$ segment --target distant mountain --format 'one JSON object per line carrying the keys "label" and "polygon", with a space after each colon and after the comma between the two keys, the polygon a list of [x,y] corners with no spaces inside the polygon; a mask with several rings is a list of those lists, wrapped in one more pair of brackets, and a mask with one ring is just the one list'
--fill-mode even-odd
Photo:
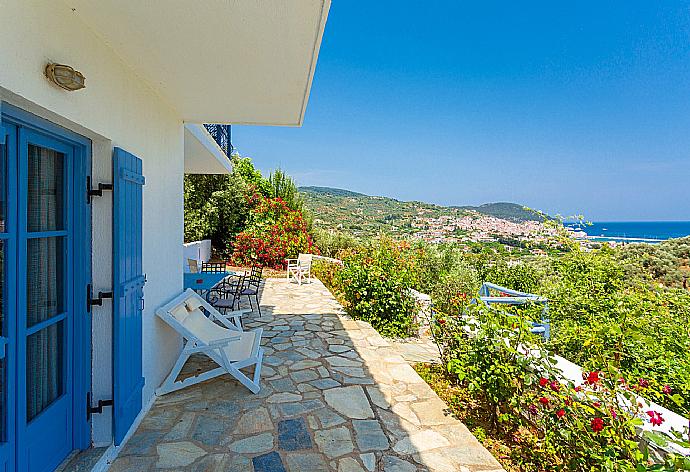
{"label": "distant mountain", "polygon": [[524,221],[537,219],[531,212],[527,211],[520,205],[512,203],[491,203],[475,207],[471,206],[446,207],[429,203],[412,201],[406,202],[387,197],[371,196],[349,190],[326,187],[300,187],[299,190],[307,208],[314,216],[315,226],[327,229],[339,229],[361,236],[371,236],[382,232],[398,235],[410,235],[418,231],[412,224],[418,217],[437,218],[443,215],[460,216],[470,214],[471,211],[513,221]]}
{"label": "distant mountain", "polygon": [[327,187],[311,186],[305,186],[303,187],[299,187],[299,192],[306,192],[316,194],[320,194],[337,196],[348,197],[367,197],[367,195],[360,193],[348,190],[336,188]]}
{"label": "distant mountain", "polygon": [[498,202],[496,203],[488,203],[477,206],[463,206],[458,208],[476,211],[480,213],[495,217],[512,221],[516,221],[520,222],[525,221],[539,221],[542,219],[532,211],[526,210],[524,206],[518,204],[506,202]]}

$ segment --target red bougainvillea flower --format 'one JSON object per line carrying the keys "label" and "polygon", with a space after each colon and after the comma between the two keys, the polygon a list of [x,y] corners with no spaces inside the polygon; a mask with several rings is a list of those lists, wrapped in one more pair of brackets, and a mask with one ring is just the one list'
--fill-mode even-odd
{"label": "red bougainvillea flower", "polygon": [[549,380],[543,377],[539,379],[539,385],[540,387],[544,387],[549,384]]}
{"label": "red bougainvillea flower", "polygon": [[560,384],[556,381],[552,381],[550,384],[550,386],[551,390],[556,391],[556,392],[560,390]]}
{"label": "red bougainvillea flower", "polygon": [[538,410],[537,411],[537,406],[533,404],[531,404],[528,406],[528,410],[532,415],[536,414]]}
{"label": "red bougainvillea flower", "polygon": [[668,385],[664,385],[662,389],[662,393],[667,394],[665,395],[670,395],[672,391],[672,388]]}
{"label": "red bougainvillea flower", "polygon": [[564,409],[559,409],[556,413],[556,415],[559,419],[564,417],[565,415],[566,414]]}
{"label": "red bougainvillea flower", "polygon": [[539,400],[540,403],[545,406],[548,405],[549,401],[550,400],[546,397],[541,397]]}
{"label": "red bougainvillea flower", "polygon": [[617,414],[615,410],[612,408],[611,407],[610,411],[612,418],[615,419],[617,418]]}
{"label": "red bougainvillea flower", "polygon": [[649,385],[649,381],[643,378],[640,378],[638,382],[638,385],[642,388],[647,388]]}
{"label": "red bougainvillea flower", "polygon": [[441,317],[438,321],[438,323],[442,325],[446,323],[446,320],[442,318]]}
{"label": "red bougainvillea flower", "polygon": [[570,398],[566,398],[564,402],[566,406],[571,406],[572,404],[572,400]]}
{"label": "red bougainvillea flower", "polygon": [[593,432],[597,433],[603,430],[604,428],[604,422],[602,418],[598,417],[592,419],[590,425]]}
{"label": "red bougainvillea flower", "polygon": [[574,389],[575,392],[579,392],[583,389],[582,388],[579,384],[578,386],[575,386]]}
{"label": "red bougainvillea flower", "polygon": [[593,402],[593,406],[596,408],[597,408],[601,407],[601,403],[599,402]]}
{"label": "red bougainvillea flower", "polygon": [[664,420],[661,415],[661,413],[651,410],[650,410],[646,412],[648,416],[649,415],[650,419],[650,423],[655,426],[660,426],[664,421]]}
{"label": "red bougainvillea flower", "polygon": [[591,371],[593,372],[589,372],[587,376],[586,381],[589,385],[593,385],[597,384],[600,380],[599,373],[598,371]]}

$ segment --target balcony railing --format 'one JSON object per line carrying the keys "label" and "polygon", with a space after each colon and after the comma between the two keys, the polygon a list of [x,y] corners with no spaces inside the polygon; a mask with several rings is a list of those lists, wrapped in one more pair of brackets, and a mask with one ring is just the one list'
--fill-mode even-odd
{"label": "balcony railing", "polygon": [[229,159],[234,149],[231,140],[231,125],[217,124],[205,124],[204,126],[220,147],[225,153]]}

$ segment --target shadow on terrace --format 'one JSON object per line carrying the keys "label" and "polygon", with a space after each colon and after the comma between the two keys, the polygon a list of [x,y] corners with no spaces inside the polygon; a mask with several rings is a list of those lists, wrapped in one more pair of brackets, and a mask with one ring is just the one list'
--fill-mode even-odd
{"label": "shadow on terrace", "polygon": [[[262,375],[262,390],[255,396],[227,375],[160,397],[112,466],[111,471],[138,471],[155,470],[288,472],[325,471],[351,472],[362,471],[487,471],[502,470],[499,464],[478,442],[461,422],[446,414],[446,406],[386,340],[367,324],[349,319],[327,289],[317,280],[300,286],[274,277],[265,281],[261,294],[262,317],[255,313],[243,317],[245,328],[263,327],[266,353]],[[197,357],[188,362],[183,375],[193,375],[213,367],[206,357]]]}

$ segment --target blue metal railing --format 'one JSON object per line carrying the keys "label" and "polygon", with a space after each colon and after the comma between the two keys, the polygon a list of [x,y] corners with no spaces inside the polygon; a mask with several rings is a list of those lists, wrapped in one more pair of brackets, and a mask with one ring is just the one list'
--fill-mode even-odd
{"label": "blue metal railing", "polygon": [[[542,318],[540,322],[532,322],[532,327],[531,332],[543,336],[545,340],[550,340],[550,321],[548,317],[548,300],[544,297],[514,290],[486,282],[480,287],[479,300],[487,306],[494,304],[517,305],[523,305],[531,303],[536,303],[542,305]],[[499,292],[499,296],[492,296],[491,290]],[[476,298],[472,301],[476,304]]]}
{"label": "blue metal railing", "polygon": [[224,152],[229,158],[234,150],[231,140],[231,125],[219,124],[205,124],[204,126],[220,147]]}

